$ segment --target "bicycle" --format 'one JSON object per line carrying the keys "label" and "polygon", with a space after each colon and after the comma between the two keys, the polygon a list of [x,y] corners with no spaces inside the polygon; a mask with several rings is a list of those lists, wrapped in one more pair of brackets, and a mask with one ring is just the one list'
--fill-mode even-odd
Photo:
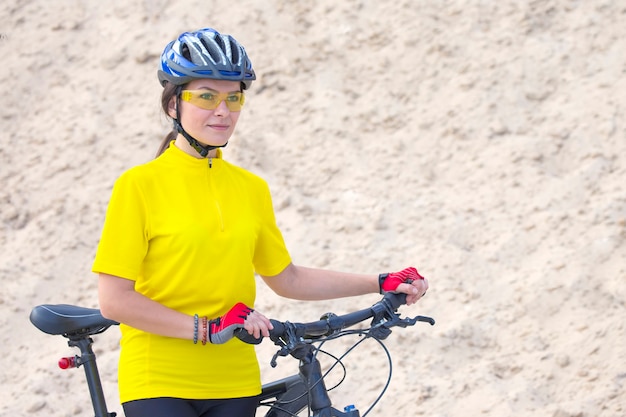
{"label": "bicycle", "polygon": [[[316,321],[303,323],[283,322],[271,319],[274,328],[268,337],[279,349],[271,359],[270,365],[276,368],[278,356],[291,356],[299,361],[299,373],[263,385],[258,407],[269,407],[265,417],[294,417],[306,409],[309,417],[361,417],[360,411],[352,405],[345,406],[343,411],[334,408],[328,392],[340,384],[343,380],[329,390],[323,380],[338,363],[343,367],[345,379],[346,370],[341,360],[366,339],[375,339],[386,352],[389,363],[389,373],[387,381],[378,397],[363,415],[367,415],[383,396],[390,382],[392,361],[389,352],[382,341],[390,335],[394,326],[404,328],[423,322],[434,325],[435,321],[431,317],[421,316],[401,318],[397,310],[405,301],[405,294],[386,293],[381,300],[368,308],[338,316],[329,312]],[[80,355],[59,359],[59,366],[63,369],[83,367],[96,417],[115,417],[117,413],[108,411],[93,348],[93,337],[120,323],[103,317],[98,309],[65,304],[45,304],[34,307],[30,315],[30,322],[44,333],[63,336],[68,339],[68,345],[80,349]],[[322,345],[328,341],[340,338],[347,335],[357,335],[362,337],[340,357],[336,357],[321,349]],[[319,353],[327,354],[336,361],[324,374],[318,357]],[[241,328],[235,333],[238,338],[246,343],[259,344],[263,339],[255,339]],[[370,327],[355,329],[350,328],[371,318]]]}

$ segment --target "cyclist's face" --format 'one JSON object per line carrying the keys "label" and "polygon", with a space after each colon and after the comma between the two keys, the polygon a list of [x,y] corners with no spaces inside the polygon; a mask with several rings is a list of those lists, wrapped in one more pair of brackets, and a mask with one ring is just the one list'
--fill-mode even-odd
{"label": "cyclist's face", "polygon": [[[227,143],[233,132],[239,117],[241,111],[231,111],[227,105],[226,101],[221,101],[217,107],[211,110],[202,108],[188,101],[182,100],[177,100],[180,107],[180,121],[184,129],[193,137],[205,145],[221,146]],[[193,80],[185,86],[184,90],[190,90],[195,91],[202,90],[206,90],[209,97],[213,93],[238,93],[240,90],[240,83],[236,81],[229,81],[205,79]],[[170,103],[169,115],[176,118],[176,99]]]}

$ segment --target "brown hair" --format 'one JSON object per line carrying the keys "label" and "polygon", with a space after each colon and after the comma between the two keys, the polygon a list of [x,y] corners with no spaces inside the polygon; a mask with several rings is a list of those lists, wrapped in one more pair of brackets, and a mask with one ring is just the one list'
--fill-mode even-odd
{"label": "brown hair", "polygon": [[[168,110],[170,101],[177,95],[178,91],[178,86],[170,82],[166,82],[164,87],[161,98],[161,106],[163,111],[168,119],[170,118]],[[159,147],[155,157],[157,157],[163,153],[170,146],[170,142],[176,139],[178,132],[176,129],[172,129],[163,139]]]}

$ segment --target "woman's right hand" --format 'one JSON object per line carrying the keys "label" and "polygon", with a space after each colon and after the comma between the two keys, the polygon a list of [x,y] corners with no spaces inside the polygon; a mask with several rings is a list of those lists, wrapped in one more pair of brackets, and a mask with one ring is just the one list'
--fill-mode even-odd
{"label": "woman's right hand", "polygon": [[253,310],[246,320],[244,324],[244,329],[251,335],[255,337],[253,338],[259,339],[262,337],[270,337],[270,330],[274,329],[269,319],[259,312],[255,310]]}
{"label": "woman's right hand", "polygon": [[225,315],[209,321],[209,341],[214,344],[223,344],[233,338],[235,330],[243,328],[251,335],[258,339],[262,336],[269,337],[269,331],[273,328],[270,321],[265,316],[241,303],[236,303]]}

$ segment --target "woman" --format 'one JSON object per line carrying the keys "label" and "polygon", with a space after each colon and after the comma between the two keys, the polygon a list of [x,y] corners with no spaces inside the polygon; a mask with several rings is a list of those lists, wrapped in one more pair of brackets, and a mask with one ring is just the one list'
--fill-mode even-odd
{"label": "woman", "polygon": [[99,275],[99,297],[102,314],[121,323],[122,338],[119,371],[120,396],[126,417],[254,416],[261,384],[259,368],[253,347],[233,338],[233,330],[243,328],[255,336],[268,336],[271,325],[268,319],[254,309],[256,272],[270,288],[281,296],[303,300],[319,300],[388,291],[406,292],[409,305],[415,302],[427,291],[428,284],[413,267],[392,274],[362,275],[307,268],[293,264],[275,221],[269,189],[264,180],[224,160],[220,148],[226,146],[238,121],[244,101],[244,92],[256,77],[246,51],[235,39],[211,29],[203,29],[196,32],[182,34],[164,49],[158,76],[163,87],[162,108],[173,121],[174,131],[165,139],[155,160],[128,170],[115,182],[93,268]]}

